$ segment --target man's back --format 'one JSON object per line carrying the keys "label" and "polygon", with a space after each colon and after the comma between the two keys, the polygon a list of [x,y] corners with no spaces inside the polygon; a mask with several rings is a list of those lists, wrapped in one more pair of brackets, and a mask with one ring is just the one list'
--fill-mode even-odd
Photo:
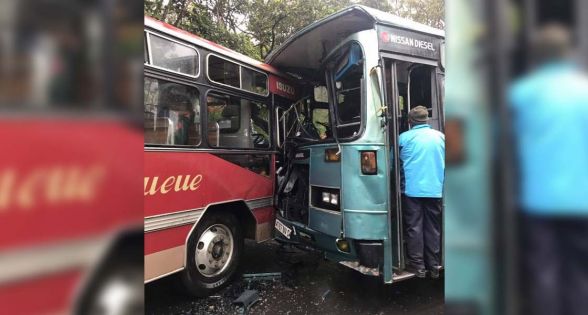
{"label": "man's back", "polygon": [[427,124],[415,125],[411,130],[405,132],[400,135],[400,159],[402,160],[405,180],[405,195],[412,197],[417,197],[442,198],[444,174],[444,167],[445,139],[442,133],[433,129]]}
{"label": "man's back", "polygon": [[518,157],[521,179],[521,196],[520,201],[523,208],[534,213],[559,214],[585,214],[588,208],[588,78],[571,63],[561,62],[547,65],[515,83],[509,95],[513,111],[514,130],[513,131],[518,149]]}

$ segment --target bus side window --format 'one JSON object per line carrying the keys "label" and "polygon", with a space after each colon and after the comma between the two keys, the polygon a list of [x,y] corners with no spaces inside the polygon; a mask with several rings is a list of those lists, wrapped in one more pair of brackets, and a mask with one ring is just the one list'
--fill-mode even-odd
{"label": "bus side window", "polygon": [[193,87],[153,78],[146,77],[144,83],[144,127],[145,131],[144,138],[145,144],[162,145],[195,146],[200,145],[200,114],[199,93],[197,89]]}
{"label": "bus side window", "polygon": [[210,93],[207,98],[208,118],[208,141],[211,146],[216,147],[239,148],[269,148],[270,144],[269,131],[269,110],[267,105],[242,98],[234,96],[217,93]]}
{"label": "bus side window", "polygon": [[253,92],[257,94],[264,95],[268,92],[268,86],[267,84],[268,78],[266,74],[250,69],[249,68],[241,67],[241,88],[248,91]]}
{"label": "bus side window", "polygon": [[151,65],[179,73],[195,77],[199,72],[199,60],[198,53],[196,49],[187,45],[182,44],[154,34],[149,34],[148,37],[151,49],[151,53],[153,60],[150,60]]}

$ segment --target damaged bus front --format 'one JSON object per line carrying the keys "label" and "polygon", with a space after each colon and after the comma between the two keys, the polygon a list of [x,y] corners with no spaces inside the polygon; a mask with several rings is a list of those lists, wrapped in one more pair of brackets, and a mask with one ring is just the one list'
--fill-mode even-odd
{"label": "damaged bus front", "polygon": [[352,6],[325,18],[301,30],[268,56],[266,62],[298,78],[303,97],[289,106],[276,109],[277,122],[277,140],[281,153],[278,163],[276,198],[278,213],[275,225],[276,237],[286,242],[299,243],[322,250],[327,258],[369,275],[380,276],[387,283],[415,276],[405,271],[402,229],[401,181],[398,154],[398,135],[408,129],[407,114],[411,107],[420,105],[428,107],[431,127],[442,130],[443,124],[442,105],[443,71],[441,56],[444,36],[442,31],[362,6]]}

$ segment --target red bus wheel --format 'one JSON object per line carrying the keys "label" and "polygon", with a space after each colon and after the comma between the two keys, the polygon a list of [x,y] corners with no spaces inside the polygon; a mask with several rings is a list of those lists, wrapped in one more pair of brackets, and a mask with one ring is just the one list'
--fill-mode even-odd
{"label": "red bus wheel", "polygon": [[184,285],[191,294],[197,296],[204,296],[209,295],[227,285],[236,272],[238,264],[243,248],[243,241],[242,230],[236,217],[230,213],[222,212],[216,212],[205,216],[198,222],[188,241],[187,252],[186,267],[183,273],[182,278]]}

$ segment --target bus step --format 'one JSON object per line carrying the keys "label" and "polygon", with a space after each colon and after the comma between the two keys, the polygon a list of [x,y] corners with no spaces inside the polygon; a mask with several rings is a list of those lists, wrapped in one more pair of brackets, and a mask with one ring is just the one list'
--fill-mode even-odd
{"label": "bus step", "polygon": [[406,271],[394,271],[393,276],[393,282],[405,280],[412,278],[416,276],[414,273]]}

